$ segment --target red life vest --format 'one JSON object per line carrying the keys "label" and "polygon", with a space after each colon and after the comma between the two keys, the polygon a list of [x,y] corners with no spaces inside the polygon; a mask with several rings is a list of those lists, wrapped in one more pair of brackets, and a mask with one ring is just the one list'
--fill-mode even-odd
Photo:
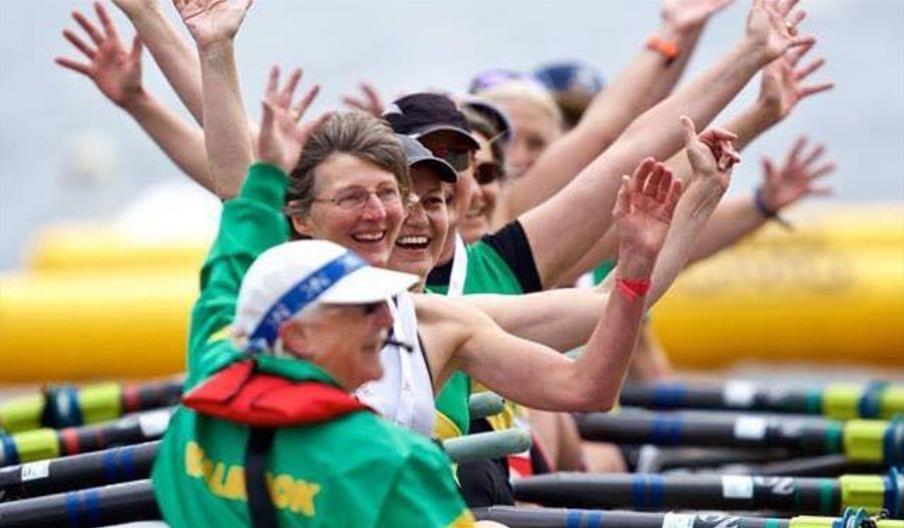
{"label": "red life vest", "polygon": [[233,364],[214,375],[187,393],[183,398],[184,405],[202,414],[248,425],[252,427],[275,428],[324,422],[357,411],[373,411],[352,395],[334,386],[318,381],[306,381],[298,382],[275,375],[256,371],[253,359]]}

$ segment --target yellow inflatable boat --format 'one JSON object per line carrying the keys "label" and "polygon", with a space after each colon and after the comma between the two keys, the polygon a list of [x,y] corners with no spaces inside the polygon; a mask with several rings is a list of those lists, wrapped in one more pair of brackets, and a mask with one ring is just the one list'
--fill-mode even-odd
{"label": "yellow inflatable boat", "polygon": [[[861,362],[901,369],[904,364],[904,205],[895,206],[848,208],[828,207],[798,215],[792,233],[771,225],[736,247],[689,269],[653,312],[653,325],[678,367],[721,367],[739,360],[801,360],[817,362]],[[67,228],[49,231],[39,238],[30,271],[4,275],[0,281],[0,382],[20,382],[152,376],[180,372],[184,367],[184,352],[190,307],[197,293],[197,273],[207,242],[193,241],[156,246],[123,238],[103,229]]]}

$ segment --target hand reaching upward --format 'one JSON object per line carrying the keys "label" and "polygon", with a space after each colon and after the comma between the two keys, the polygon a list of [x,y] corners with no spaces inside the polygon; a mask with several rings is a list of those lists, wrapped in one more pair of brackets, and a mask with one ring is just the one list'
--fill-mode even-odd
{"label": "hand reaching upward", "polygon": [[825,196],[831,194],[832,190],[831,186],[814,184],[815,181],[829,174],[835,170],[835,163],[822,161],[825,153],[825,148],[822,144],[807,150],[808,138],[802,135],[795,143],[788,155],[783,166],[777,167],[774,161],[767,157],[763,159],[764,178],[760,191],[760,196],[764,205],[771,211],[778,212],[787,207],[808,196]]}
{"label": "hand reaching upward", "polygon": [[711,16],[728,6],[733,0],[663,0],[661,11],[663,21],[679,32],[689,31],[702,26]]}
{"label": "hand reaching upward", "polygon": [[654,262],[665,241],[675,208],[682,191],[682,182],[673,177],[671,171],[662,164],[648,157],[638,165],[632,176],[625,175],[618,193],[613,214],[618,232],[619,260],[633,255]]}
{"label": "hand reaching upward", "polygon": [[354,94],[344,94],[342,97],[343,104],[349,107],[357,109],[372,115],[377,118],[381,118],[385,108],[385,106],[379,93],[372,83],[368,81],[363,81],[358,85],[362,96]]}
{"label": "hand reaching upward", "polygon": [[87,63],[64,57],[58,57],[54,60],[58,65],[84,75],[92,79],[100,91],[115,104],[121,107],[126,107],[143,93],[141,64],[142,44],[137,35],[133,39],[130,51],[123,46],[116,28],[105,9],[99,2],[95,2],[94,7],[103,30],[101,31],[79,11],[73,11],[72,16],[92,41],[93,46],[88,44],[74,32],[68,29],[63,31],[63,36],[88,59]]}
{"label": "hand reaching upward", "polygon": [[791,48],[804,45],[815,41],[813,36],[798,36],[798,26],[806,16],[806,12],[802,10],[791,11],[800,0],[754,0],[747,21],[746,36],[754,46],[762,55],[767,64],[780,57]]}
{"label": "hand reaching upward", "polygon": [[821,68],[826,60],[820,56],[802,67],[798,67],[801,60],[813,47],[814,42],[791,50],[783,56],[766,66],[763,71],[759,101],[763,106],[772,120],[777,122],[785,118],[801,100],[812,95],[834,88],[834,82],[828,82],[804,85],[803,81],[809,76]]}
{"label": "hand reaching upward", "polygon": [[681,121],[685,131],[686,139],[685,147],[695,180],[710,181],[717,184],[722,193],[729,187],[732,168],[734,164],[740,161],[740,156],[735,150],[731,142],[738,137],[734,134],[726,130],[715,128],[709,129],[698,135],[692,120],[686,116],[682,116]]}
{"label": "hand reaching upward", "polygon": [[313,132],[330,117],[329,111],[312,121],[300,123],[301,119],[319,92],[319,86],[315,85],[307,91],[293,107],[291,106],[295,91],[302,77],[302,69],[294,70],[283,88],[279,89],[279,78],[280,72],[278,66],[272,66],[263,102],[263,109],[259,139],[259,157],[261,161],[275,165],[281,168],[285,174],[290,174],[295,167],[305,143]]}
{"label": "hand reaching upward", "polygon": [[199,48],[203,48],[224,41],[231,41],[238,31],[247,12],[253,0],[173,0],[174,5]]}

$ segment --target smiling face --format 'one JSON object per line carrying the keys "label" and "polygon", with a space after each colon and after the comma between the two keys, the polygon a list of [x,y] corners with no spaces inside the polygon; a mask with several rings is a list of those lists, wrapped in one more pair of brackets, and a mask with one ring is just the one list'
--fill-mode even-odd
{"label": "smiling face", "polygon": [[561,135],[561,126],[554,116],[543,107],[529,100],[513,99],[499,102],[504,108],[511,122],[513,129],[513,135],[506,147],[506,174],[512,178],[518,178],[530,169],[545,149]]}
{"label": "smiling face", "polygon": [[379,355],[392,324],[392,318],[386,303],[382,302],[372,305],[320,305],[314,313],[288,321],[280,328],[280,338],[290,354],[318,365],[333,377],[347,390],[352,391],[364,383],[381,378],[383,373]]}
{"label": "smiling face", "polygon": [[474,160],[473,149],[466,139],[459,134],[448,131],[438,131],[419,138],[420,142],[430,150],[436,157],[445,158],[443,154],[449,150],[456,152],[469,152],[467,167],[455,167],[458,175],[458,182],[452,188],[451,200],[447,205],[449,212],[449,234],[439,260],[440,264],[447,262],[454,255],[454,234],[459,228],[461,222],[467,214],[473,197],[479,191],[473,175]]}
{"label": "smiling face", "polygon": [[411,167],[411,172],[414,195],[418,197],[417,204],[410,206],[388,263],[390,269],[411,273],[419,276],[423,281],[435,265],[443,249],[449,226],[449,214],[446,203],[447,188],[451,185],[442,183],[438,175],[428,166],[422,164]]}
{"label": "smiling face", "polygon": [[[329,240],[354,251],[371,265],[385,267],[396,240],[404,211],[398,183],[393,174],[372,163],[345,153],[334,153],[316,167],[314,171],[314,200],[306,214],[292,214],[293,227],[300,233],[313,238]],[[349,197],[364,192],[369,193],[363,204],[349,206]],[[392,199],[394,189],[397,199]]]}
{"label": "smiling face", "polygon": [[[459,223],[459,230],[465,242],[472,243],[491,231],[491,221],[496,206],[500,183],[496,180],[484,183],[478,183],[475,178],[473,183],[470,187],[470,193],[469,206]],[[488,138],[478,133],[472,134],[480,145],[480,149],[475,153],[474,162],[474,171],[482,164],[495,162]]]}

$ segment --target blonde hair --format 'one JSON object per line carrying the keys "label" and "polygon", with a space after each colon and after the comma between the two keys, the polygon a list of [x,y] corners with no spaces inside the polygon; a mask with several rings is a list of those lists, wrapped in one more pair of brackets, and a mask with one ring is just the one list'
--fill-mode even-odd
{"label": "blonde hair", "polygon": [[499,84],[477,94],[482,98],[505,107],[510,102],[516,101],[532,105],[540,109],[553,119],[557,128],[562,129],[565,121],[561,110],[552,95],[542,87],[537,84],[518,79],[512,79]]}

